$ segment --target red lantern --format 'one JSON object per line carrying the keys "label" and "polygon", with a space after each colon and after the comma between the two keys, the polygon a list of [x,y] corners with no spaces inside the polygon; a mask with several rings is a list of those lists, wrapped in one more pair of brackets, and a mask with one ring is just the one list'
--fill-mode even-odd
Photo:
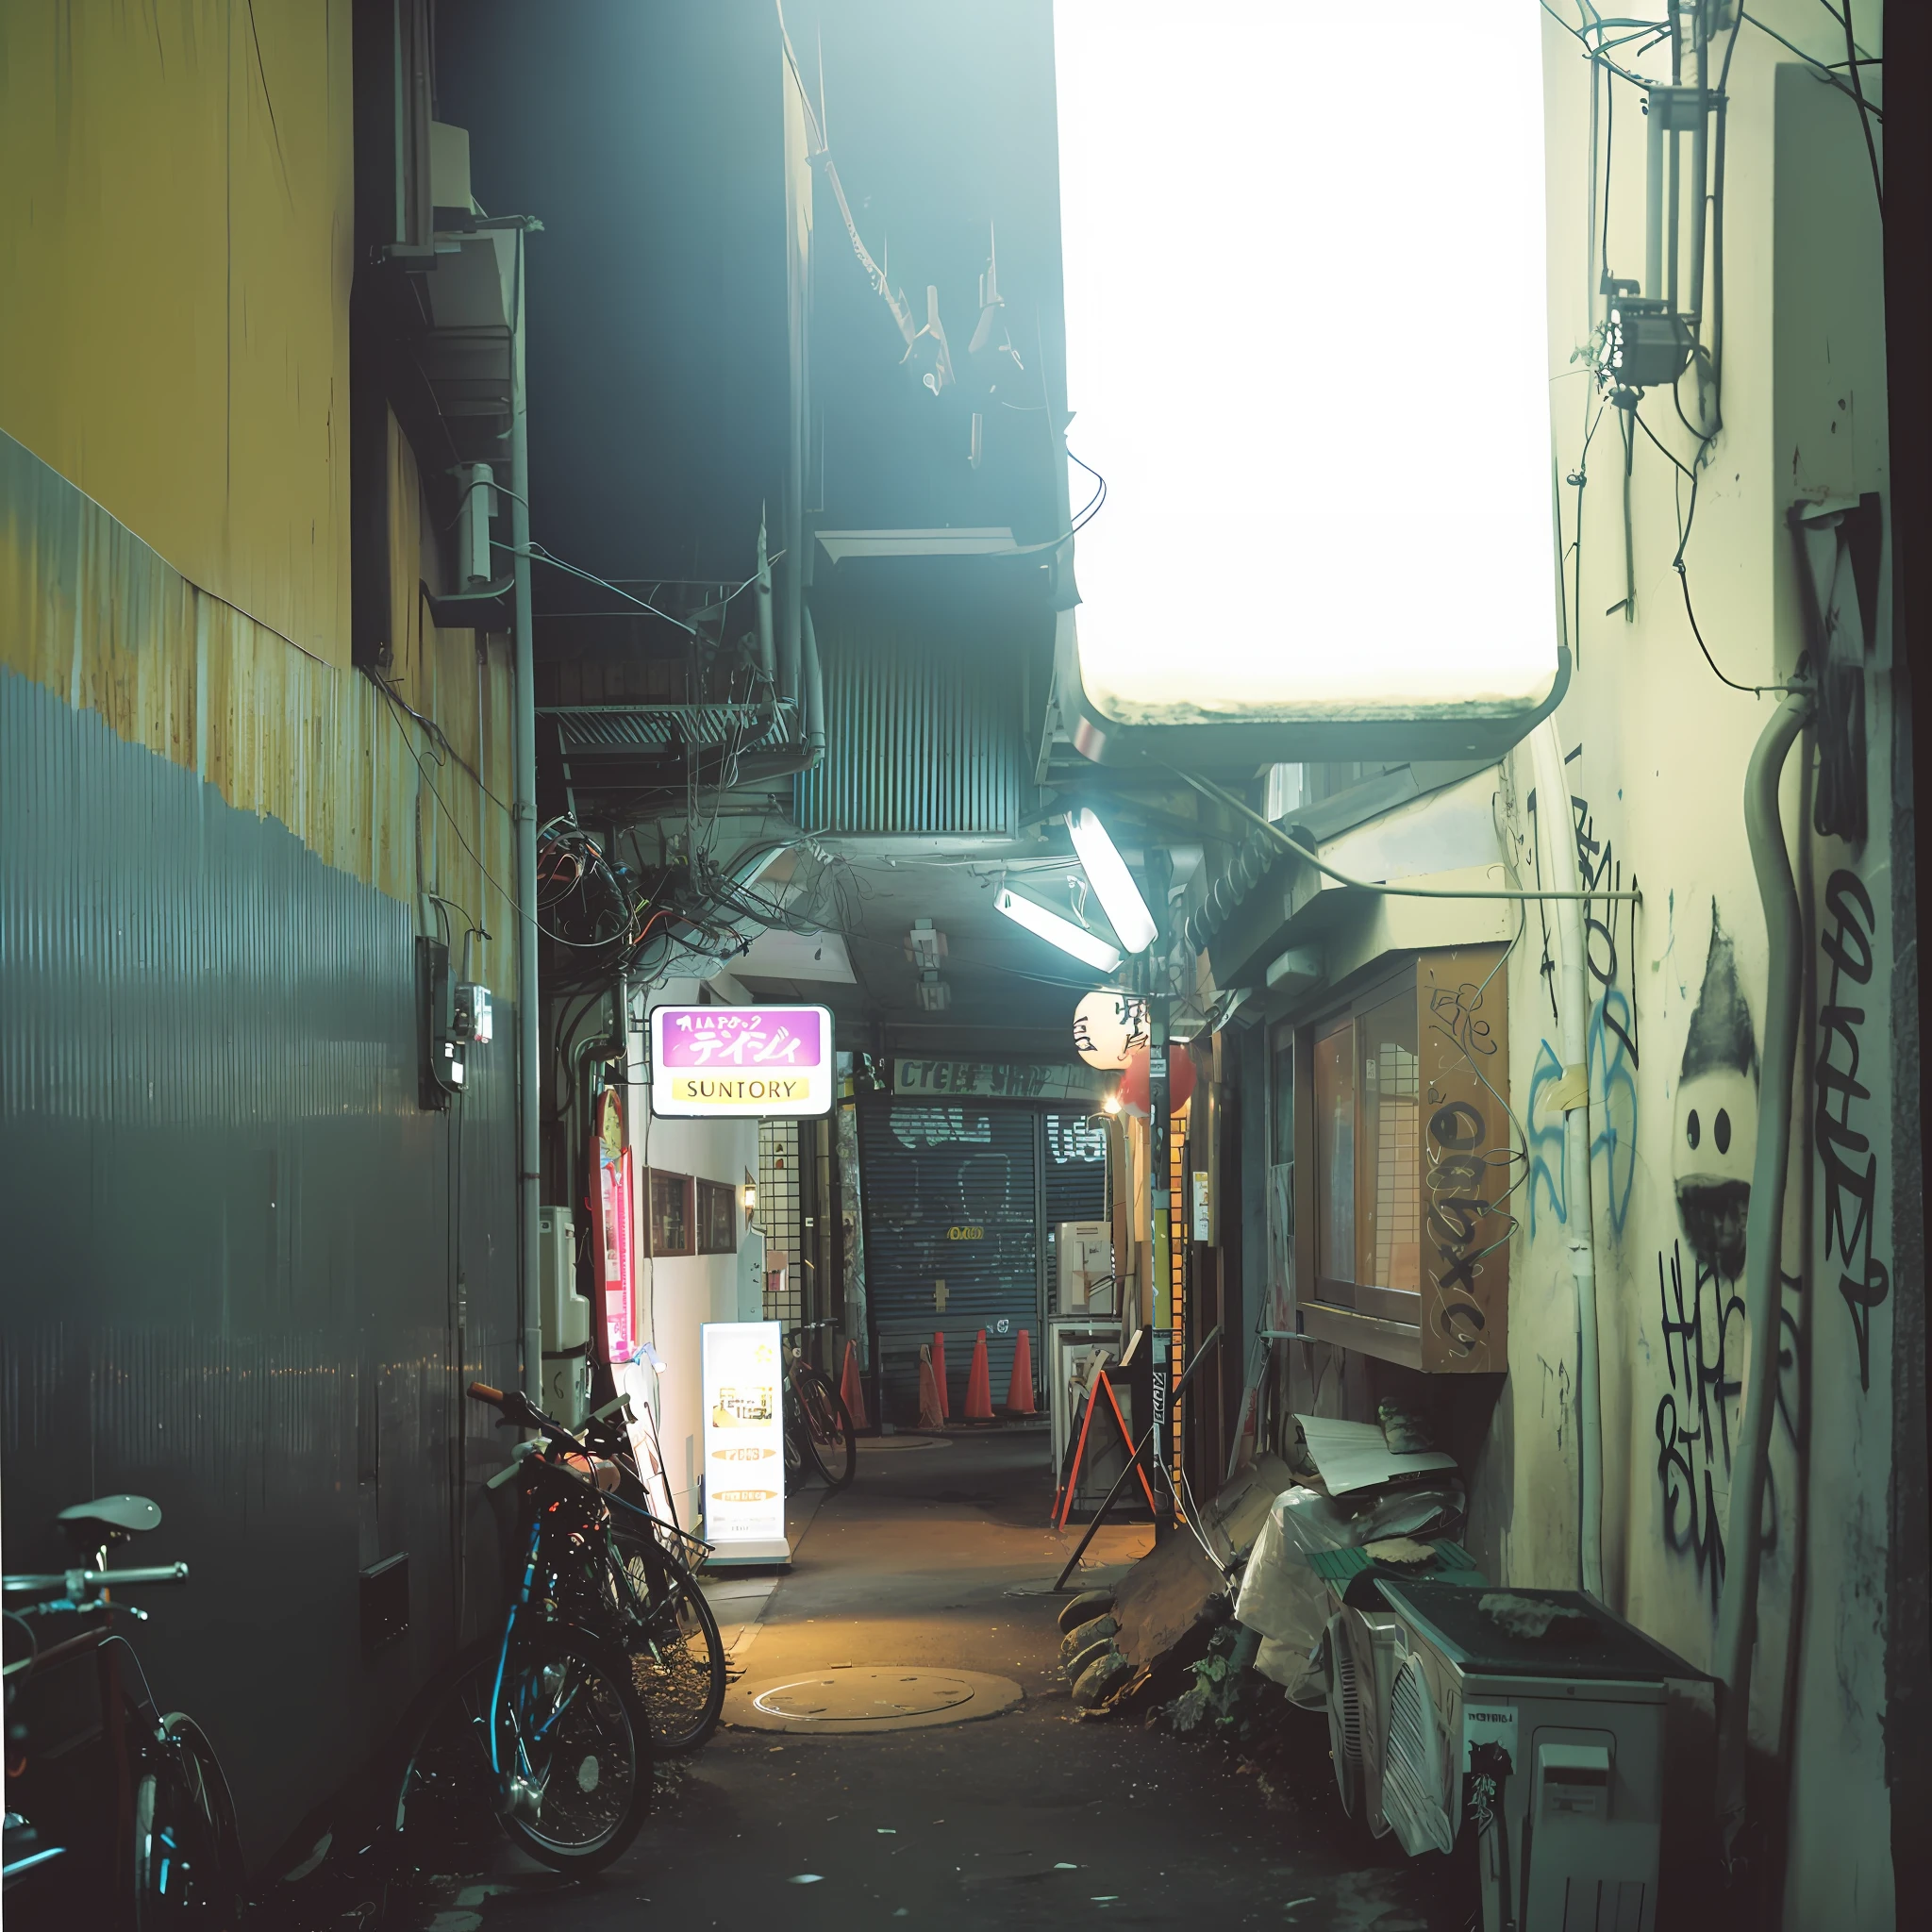
{"label": "red lantern", "polygon": [[[1125,1064],[1118,1092],[1123,1106],[1143,1114],[1150,1111],[1149,1080],[1149,1049],[1145,1045],[1135,1049]],[[1184,1045],[1168,1045],[1169,1112],[1177,1111],[1189,1102],[1195,1085],[1195,1070],[1191,1057]]]}

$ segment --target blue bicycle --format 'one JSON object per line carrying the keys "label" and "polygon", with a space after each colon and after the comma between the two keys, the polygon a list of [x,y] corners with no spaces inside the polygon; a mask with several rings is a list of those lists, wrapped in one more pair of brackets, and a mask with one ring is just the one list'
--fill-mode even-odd
{"label": "blue bicycle", "polygon": [[555,1869],[588,1873],[608,1864],[630,1844],[651,1806],[653,1784],[651,1729],[618,1619],[620,1600],[612,1569],[607,1496],[620,1479],[616,1464],[596,1455],[523,1396],[475,1383],[470,1395],[497,1408],[503,1424],[539,1432],[533,1451],[503,1474],[520,1482],[522,1557],[516,1590],[500,1634],[461,1657],[411,1741],[399,1788],[394,1824],[404,1845],[432,1858],[443,1845],[463,1842],[470,1821],[491,1810],[512,1841]]}

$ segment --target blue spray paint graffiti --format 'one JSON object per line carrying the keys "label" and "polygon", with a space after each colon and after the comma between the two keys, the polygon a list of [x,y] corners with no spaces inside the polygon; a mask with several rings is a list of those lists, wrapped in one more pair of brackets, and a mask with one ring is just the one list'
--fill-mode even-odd
{"label": "blue spray paint graffiti", "polygon": [[1541,1041],[1530,1081],[1527,1116],[1529,1150],[1528,1211],[1530,1237],[1534,1240],[1537,1228],[1540,1189],[1558,1224],[1567,1224],[1567,1178],[1565,1137],[1560,1114],[1546,1120],[1543,1113],[1543,1096],[1560,1081],[1562,1071],[1559,1058],[1547,1039]]}
{"label": "blue spray paint graffiti", "polygon": [[[1602,1202],[1613,1239],[1621,1239],[1627,1221],[1634,1183],[1641,1108],[1636,1074],[1641,1063],[1637,1010],[1629,991],[1622,983],[1625,950],[1634,937],[1634,908],[1623,901],[1591,907],[1585,918],[1586,961],[1592,991],[1586,1051],[1594,1131],[1591,1145],[1591,1162],[1603,1161]],[[1548,1039],[1542,1040],[1531,1076],[1526,1133],[1529,1141],[1529,1226],[1534,1240],[1541,1207],[1567,1225],[1568,1184],[1562,1118],[1542,1115],[1543,1096],[1563,1077],[1560,1058]],[[1588,799],[1571,795],[1580,876],[1587,890],[1624,891],[1623,868],[1610,839],[1598,837]],[[1553,974],[1546,941],[1544,973]],[[1634,873],[1628,890],[1638,889]]]}

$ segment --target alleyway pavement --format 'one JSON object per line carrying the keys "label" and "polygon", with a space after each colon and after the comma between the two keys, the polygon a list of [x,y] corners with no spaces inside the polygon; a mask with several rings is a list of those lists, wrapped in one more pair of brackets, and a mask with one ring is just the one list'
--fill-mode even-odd
{"label": "alleyway pavement", "polygon": [[[1291,1925],[1321,1932],[1429,1932],[1463,1924],[1466,1912],[1425,1902],[1443,1877],[1366,1840],[1336,1803],[1321,1719],[1308,1719],[1307,1774],[1287,1780],[1244,1772],[1219,1743],[1197,1744],[1137,1719],[1081,1719],[1056,1667],[1059,1598],[1013,1591],[1050,1581],[1074,1541],[1045,1528],[1051,1487],[1041,1432],[1014,1430],[921,1447],[903,1438],[862,1444],[858,1481],[840,1497],[806,1491],[794,1514],[795,1565],[779,1580],[735,1577],[718,1585],[718,1606],[739,1674],[726,1716],[742,1713],[745,1691],[851,1664],[974,1671],[1016,1681],[1024,1696],[999,1716],[941,1727],[828,1737],[727,1727],[670,1778],[640,1840],[608,1872],[584,1882],[558,1877],[506,1847],[491,1869],[451,1889],[432,1932],[597,1932],[657,1924],[699,1927],[1059,1926],[1097,1916],[1132,1925]],[[1149,1529],[1106,1527],[1089,1554],[1108,1579],[1149,1544]]]}

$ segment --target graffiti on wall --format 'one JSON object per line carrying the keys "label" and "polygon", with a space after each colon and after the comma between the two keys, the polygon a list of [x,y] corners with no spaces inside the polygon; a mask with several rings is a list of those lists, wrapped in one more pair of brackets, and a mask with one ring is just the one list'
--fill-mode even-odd
{"label": "graffiti on wall", "polygon": [[[1670,1255],[1657,1257],[1661,1325],[1669,1385],[1660,1396],[1655,1418],[1664,1541],[1670,1551],[1690,1557],[1715,1615],[1723,1580],[1724,1551],[1722,1511],[1727,1503],[1747,1339],[1744,1302],[1735,1280],[1726,1278],[1693,1250],[1688,1288],[1681,1242],[1673,1242]],[[1796,1376],[1802,1317],[1802,1279],[1783,1274],[1779,1326],[1777,1396],[1779,1417],[1788,1441],[1797,1441]],[[1766,1472],[1766,1551],[1775,1548],[1779,1510],[1775,1480]]]}
{"label": "graffiti on wall", "polygon": [[1725,1280],[1737,1280],[1743,1272],[1746,1219],[1756,1145],[1758,1058],[1754,1028],[1738,977],[1735,950],[1713,900],[1710,943],[1700,994],[1690,1018],[1681,1064],[1675,1108],[1676,1138],[1673,1167],[1680,1221],[1698,1261]]}
{"label": "graffiti on wall", "polygon": [[[1586,1052],[1592,1112],[1591,1160],[1603,1162],[1604,1185],[1601,1202],[1613,1238],[1623,1236],[1634,1187],[1640,1108],[1637,1076],[1641,1058],[1637,1008],[1627,981],[1627,961],[1634,948],[1635,907],[1628,901],[1591,902],[1585,913],[1585,954],[1591,999]],[[1546,1102],[1563,1078],[1564,1067],[1555,1045],[1543,1039],[1531,1074],[1528,1119],[1529,1163],[1526,1186],[1531,1238],[1535,1236],[1540,1213],[1550,1213],[1559,1224],[1568,1224],[1569,1180],[1562,1114],[1545,1112]],[[1636,891],[1637,876],[1626,874],[1610,837],[1599,834],[1591,801],[1574,793],[1570,799],[1581,881],[1587,891]],[[1546,933],[1544,973],[1555,980]]]}
{"label": "graffiti on wall", "polygon": [[[1675,1098],[1673,1174],[1681,1236],[1658,1260],[1661,1327],[1668,1377],[1654,1418],[1665,1543],[1671,1551],[1690,1557],[1715,1613],[1724,1564],[1722,1509],[1727,1505],[1743,1366],[1750,1346],[1740,1281],[1746,1261],[1746,1232],[1757,1137],[1759,1061],[1755,1028],[1739,975],[1736,948],[1713,899],[1709,942],[1700,990],[1688,1024]],[[1776,1401],[1787,1440],[1797,1439],[1796,1369],[1803,1315],[1803,1281],[1781,1272]],[[1766,1549],[1775,1545],[1778,1510],[1776,1482],[1766,1474]]]}
{"label": "graffiti on wall", "polygon": [[1869,985],[1874,972],[1875,911],[1866,888],[1854,873],[1841,868],[1832,873],[1824,893],[1827,924],[1819,941],[1829,973],[1818,1020],[1819,1051],[1815,1066],[1814,1136],[1823,1173],[1824,1243],[1827,1261],[1839,1267],[1839,1287],[1851,1316],[1857,1347],[1861,1391],[1870,1389],[1870,1340],[1872,1310],[1885,1302],[1890,1288],[1888,1267],[1872,1250],[1879,1158],[1858,1119],[1872,1090],[1859,1079],[1866,1008],[1846,1003],[1846,991]]}

